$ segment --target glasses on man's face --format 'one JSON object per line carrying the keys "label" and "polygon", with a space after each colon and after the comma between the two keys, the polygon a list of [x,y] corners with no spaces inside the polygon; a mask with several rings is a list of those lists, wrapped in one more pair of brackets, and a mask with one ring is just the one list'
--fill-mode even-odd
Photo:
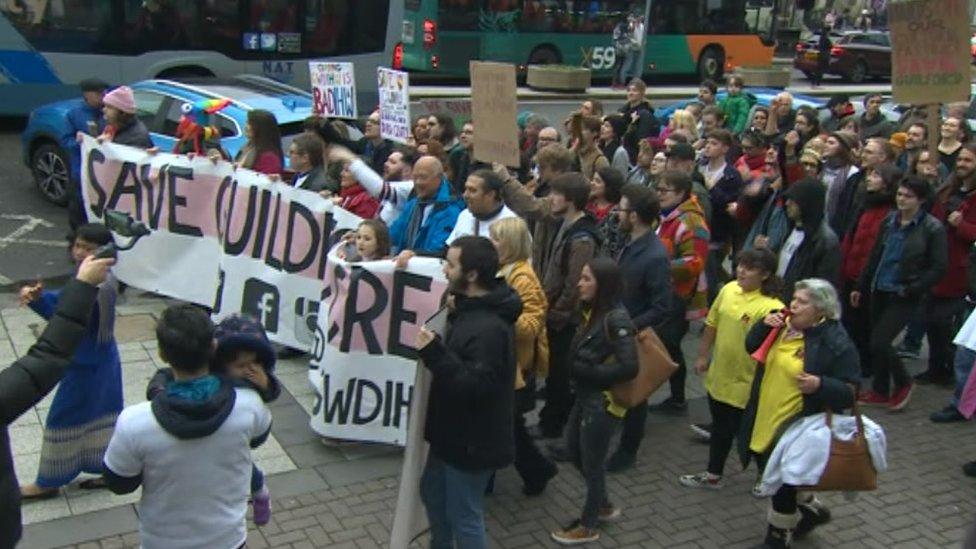
{"label": "glasses on man's face", "polygon": [[657,189],[657,193],[660,194],[675,193],[676,191],[672,188],[662,187],[658,187]]}
{"label": "glasses on man's face", "polygon": [[557,140],[554,138],[548,137],[544,137],[540,136],[539,138],[538,136],[538,141],[543,142],[554,142]]}
{"label": "glasses on man's face", "polygon": [[802,167],[812,169],[816,169],[818,168],[818,164],[810,162],[805,162],[801,163]]}

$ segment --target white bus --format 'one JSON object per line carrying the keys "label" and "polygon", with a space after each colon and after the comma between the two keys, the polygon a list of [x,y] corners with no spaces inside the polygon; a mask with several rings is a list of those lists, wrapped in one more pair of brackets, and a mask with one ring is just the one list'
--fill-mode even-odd
{"label": "white bus", "polygon": [[78,95],[77,82],[94,76],[114,85],[155,77],[204,76],[231,76],[244,73],[263,75],[305,89],[309,87],[307,62],[316,58],[355,62],[359,91],[365,100],[375,97],[377,65],[390,66],[394,47],[402,33],[402,2],[377,0],[0,0],[0,115],[21,115],[44,103]]}

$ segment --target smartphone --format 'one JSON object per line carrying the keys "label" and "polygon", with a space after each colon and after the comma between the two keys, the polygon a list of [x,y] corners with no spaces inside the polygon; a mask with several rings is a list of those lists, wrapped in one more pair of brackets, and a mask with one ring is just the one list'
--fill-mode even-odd
{"label": "smartphone", "polygon": [[447,307],[443,306],[437,311],[425,322],[424,327],[441,337],[443,339],[446,333],[447,319],[449,311]]}

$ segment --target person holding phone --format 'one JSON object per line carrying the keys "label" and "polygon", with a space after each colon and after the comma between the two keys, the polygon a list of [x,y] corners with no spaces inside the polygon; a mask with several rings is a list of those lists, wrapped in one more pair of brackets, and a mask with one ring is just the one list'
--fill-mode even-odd
{"label": "person holding phone", "polygon": [[493,472],[512,463],[514,456],[513,434],[516,357],[514,326],[523,308],[516,291],[496,278],[499,268],[498,254],[491,241],[484,237],[464,236],[449,244],[443,269],[454,305],[448,315],[449,330],[442,336],[425,327],[418,331],[415,346],[424,365],[432,374],[425,433],[430,450],[421,480],[420,491],[430,526],[432,547],[457,547],[483,549],[487,547],[484,519],[484,495]]}
{"label": "person holding phone", "polygon": [[[120,357],[114,336],[115,304],[118,282],[110,276],[99,285],[97,302],[88,324],[88,329],[67,369],[46,417],[37,475],[34,482],[21,487],[21,499],[45,499],[57,496],[61,487],[71,483],[80,473],[102,474],[102,459],[117,418],[123,407],[122,382]],[[70,254],[79,269],[98,248],[112,241],[111,232],[102,224],[87,224],[79,226],[71,240]],[[39,284],[20,289],[20,301],[44,318],[49,319],[54,315],[61,297],[61,292],[46,290]],[[82,489],[104,488],[105,484],[101,476],[80,482]]]}

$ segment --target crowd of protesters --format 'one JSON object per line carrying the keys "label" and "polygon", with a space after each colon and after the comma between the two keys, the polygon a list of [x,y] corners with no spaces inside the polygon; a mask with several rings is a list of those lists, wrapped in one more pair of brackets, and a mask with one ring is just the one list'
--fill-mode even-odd
{"label": "crowd of protesters", "polygon": [[[416,118],[408,147],[381,138],[378,112],[367,119],[364,137],[352,141],[343,122],[312,118],[287,150],[292,173],[287,174],[276,125],[268,112],[252,111],[245,131],[249,141],[234,162],[322,196],[365,219],[340,252],[349,261],[393,260],[403,269],[417,256],[440,257],[449,286],[449,330],[444,335],[422,328],[415,344],[433,378],[425,435],[432,449],[420,484],[435,547],[486,547],[483,498],[494,471],[514,462],[528,497],[539,495],[558,473],[557,461],[574,464],[586,483],[580,515],[550,536],[562,545],[599,540],[601,526],[626,514],[608,498],[605,475],[634,468],[651,413],[680,417],[686,412],[684,338],[701,321],[704,332],[690,369],[704,377],[711,422],[690,426],[710,443],[706,469],[674,480],[690,488],[720,489],[727,459],[736,440],[740,459],[763,468],[785,426],[797,418],[828,410],[843,412],[856,402],[903,411],[917,384],[956,385],[954,399],[930,418],[937,423],[965,420],[956,405],[976,357],[976,344],[953,339],[969,312],[976,227],[976,150],[964,113],[950,104],[940,122],[938,146],[928,147],[927,122],[919,109],[891,122],[880,112],[881,96],[868,93],[859,116],[847,96],[833,96],[823,112],[796,105],[787,91],[761,107],[733,75],[721,102],[715,82],[703,82],[697,101],[659,121],[639,78],[628,81],[624,106],[610,114],[598,100],[586,100],[558,126],[532,112],[519,116],[520,166],[487,165],[474,157],[476,123],[438,114]],[[79,402],[100,404],[90,418],[118,417],[113,434],[98,450],[103,468],[71,456],[57,456],[73,467],[51,472],[44,461],[36,483],[21,488],[23,497],[45,497],[84,471],[104,473],[99,482],[122,494],[143,485],[143,545],[157,547],[170,527],[208,546],[238,547],[243,541],[242,518],[250,497],[259,524],[270,517],[269,496],[260,471],[250,466],[247,446],[262,443],[270,420],[261,402],[275,397],[274,355],[261,328],[243,319],[215,328],[190,307],[164,313],[157,330],[162,358],[173,367],[155,378],[152,403],[121,411],[116,382],[104,386],[105,395],[75,394]],[[623,408],[610,390],[638,372],[637,332],[652,327],[677,365],[666,401]],[[786,484],[772,497],[764,545],[781,549],[830,519],[830,513],[817,499]],[[94,123],[105,140],[133,133],[131,92],[121,87],[103,98],[105,116]],[[86,345],[106,355],[107,380],[117,377],[117,355],[111,335],[111,290],[105,285]],[[187,494],[202,483],[217,489],[233,471],[249,479],[229,499],[206,503]],[[225,455],[232,463],[223,472],[179,461],[180,442],[190,440],[207,456]],[[43,316],[55,315],[56,297],[29,286],[21,297]],[[928,337],[928,369],[913,379],[904,363]],[[774,328],[779,331],[762,369],[750,356]],[[219,507],[225,523],[199,522],[211,503]],[[101,241],[85,224],[75,245]],[[544,402],[536,426],[525,423],[538,398]],[[63,427],[56,415],[46,427],[45,443]],[[74,256],[80,264],[92,250],[85,248]],[[976,461],[965,472],[976,476]]]}

